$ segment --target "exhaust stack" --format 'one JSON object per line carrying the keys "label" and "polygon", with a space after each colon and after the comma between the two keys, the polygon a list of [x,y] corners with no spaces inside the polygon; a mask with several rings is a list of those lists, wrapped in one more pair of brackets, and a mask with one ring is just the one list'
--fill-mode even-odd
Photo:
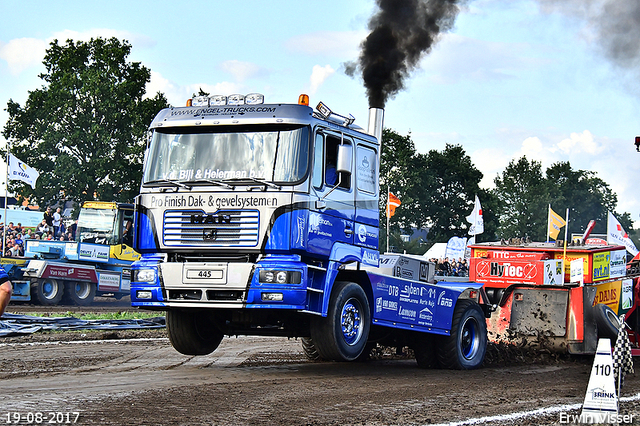
{"label": "exhaust stack", "polygon": [[368,133],[376,138],[381,145],[383,125],[384,113],[384,109],[380,108],[370,107],[369,112]]}

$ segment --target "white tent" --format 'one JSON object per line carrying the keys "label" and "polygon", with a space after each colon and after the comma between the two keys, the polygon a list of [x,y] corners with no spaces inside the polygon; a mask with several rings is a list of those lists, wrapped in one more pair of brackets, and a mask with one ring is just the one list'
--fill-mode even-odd
{"label": "white tent", "polygon": [[423,256],[428,259],[434,258],[439,259],[444,258],[446,253],[447,245],[447,243],[435,243]]}

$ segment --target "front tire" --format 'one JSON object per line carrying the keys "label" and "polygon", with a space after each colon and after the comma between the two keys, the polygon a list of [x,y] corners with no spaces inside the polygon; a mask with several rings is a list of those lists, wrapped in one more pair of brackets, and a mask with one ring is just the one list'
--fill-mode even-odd
{"label": "front tire", "polygon": [[354,361],[362,354],[366,346],[370,328],[370,313],[368,299],[363,289],[358,284],[350,282],[336,282],[329,305],[329,310],[326,318],[316,317],[312,318],[311,337],[314,342],[319,354],[322,359],[340,361]]}
{"label": "front tire", "polygon": [[210,312],[181,310],[170,310],[166,312],[166,324],[168,336],[171,344],[177,351],[185,355],[206,355],[215,351],[221,342],[224,336],[222,332],[218,327],[213,317]]}
{"label": "front tire", "polygon": [[480,367],[484,360],[488,343],[486,320],[482,310],[478,304],[471,300],[459,300],[456,305],[452,320],[451,335],[440,337],[440,344],[438,348],[438,360],[443,367],[450,369],[474,369]]}
{"label": "front tire", "polygon": [[308,337],[302,337],[301,342],[302,348],[305,355],[310,361],[318,361],[322,360],[314,342],[312,338]]}
{"label": "front tire", "polygon": [[46,279],[41,279],[36,282],[34,291],[35,299],[42,305],[50,306],[59,304],[63,296],[64,291],[62,282],[48,278]]}

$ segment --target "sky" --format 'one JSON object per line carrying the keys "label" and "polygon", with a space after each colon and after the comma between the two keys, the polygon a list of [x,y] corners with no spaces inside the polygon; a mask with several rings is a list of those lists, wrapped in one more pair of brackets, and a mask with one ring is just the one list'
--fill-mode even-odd
{"label": "sky", "polygon": [[[523,156],[542,163],[543,170],[558,161],[569,161],[573,169],[594,171],[618,195],[618,213],[630,212],[636,228],[640,227],[640,153],[635,150],[634,139],[640,132],[640,62],[634,49],[640,49],[640,39],[625,40],[607,37],[617,30],[634,38],[639,32],[629,19],[631,10],[611,10],[612,5],[632,4],[638,0],[474,0],[464,3],[452,29],[441,36],[407,77],[404,89],[386,102],[384,125],[403,135],[410,134],[418,152],[444,149],[447,143],[461,145],[484,176],[481,186],[489,188],[510,162]],[[31,91],[44,86],[38,75],[46,70],[41,61],[50,42],[114,36],[132,43],[131,61],[140,62],[152,71],[147,93],[163,92],[171,105],[180,106],[200,88],[212,94],[263,92],[266,103],[297,102],[299,93],[309,94],[312,106],[322,101],[338,114],[352,114],[360,126],[367,128],[368,104],[362,78],[347,76],[344,64],[358,60],[361,43],[369,33],[368,21],[378,8],[373,0],[333,1],[259,0],[188,2],[117,0],[106,2],[66,0],[62,2],[0,0],[0,128],[7,122],[6,106],[9,98],[23,105]],[[553,206],[560,213],[568,206]]]}

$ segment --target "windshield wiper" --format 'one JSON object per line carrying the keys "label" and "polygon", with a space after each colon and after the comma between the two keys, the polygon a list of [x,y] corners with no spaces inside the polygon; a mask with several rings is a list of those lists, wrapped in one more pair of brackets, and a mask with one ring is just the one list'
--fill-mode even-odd
{"label": "windshield wiper", "polygon": [[232,181],[236,182],[248,180],[261,185],[264,185],[266,191],[266,187],[269,187],[280,190],[282,188],[281,186],[269,181],[267,181],[263,178],[248,177],[245,177],[241,178],[235,178],[225,179],[225,181]]}
{"label": "windshield wiper", "polygon": [[204,182],[219,186],[221,186],[231,190],[235,189],[235,186],[222,181],[223,180],[205,178],[203,179],[189,181],[189,183],[197,184],[201,182]]}
{"label": "windshield wiper", "polygon": [[[146,184],[169,184],[174,185],[174,189],[177,189],[178,187],[183,188],[189,190],[191,190],[192,186],[186,184],[180,181],[175,180],[163,179],[159,179],[161,180],[157,180],[146,182]],[[161,191],[165,192],[169,189],[165,188],[161,188]]]}

